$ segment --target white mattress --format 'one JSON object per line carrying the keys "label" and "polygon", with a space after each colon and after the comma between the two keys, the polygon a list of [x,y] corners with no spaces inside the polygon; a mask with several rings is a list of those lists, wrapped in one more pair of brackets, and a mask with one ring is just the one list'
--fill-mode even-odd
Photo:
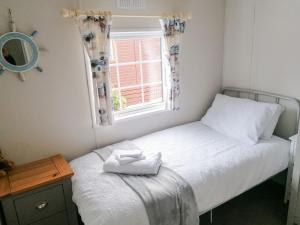
{"label": "white mattress", "polygon": [[[289,142],[274,135],[270,140],[261,140],[258,144],[250,146],[224,136],[198,122],[195,122],[155,133],[133,140],[135,144],[145,151],[154,152],[158,151],[162,152],[164,165],[171,168],[183,177],[193,188],[196,198],[199,213],[206,211],[242,193],[287,168],[289,156]],[[70,162],[76,174],[72,177],[73,191],[73,199],[77,206],[83,221],[86,225],[149,225],[145,209],[139,197],[116,175],[103,173],[102,169],[103,161],[94,153],[90,153]]]}

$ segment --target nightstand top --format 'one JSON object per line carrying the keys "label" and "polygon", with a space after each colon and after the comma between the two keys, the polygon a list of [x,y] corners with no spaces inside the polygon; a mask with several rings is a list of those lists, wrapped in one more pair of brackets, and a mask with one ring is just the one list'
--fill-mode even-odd
{"label": "nightstand top", "polygon": [[14,195],[18,194],[46,185],[62,180],[69,178],[74,174],[72,169],[62,155],[56,155],[51,157],[33,162],[23,165],[17,167],[10,171],[6,177],[0,178],[0,198],[8,195]]}

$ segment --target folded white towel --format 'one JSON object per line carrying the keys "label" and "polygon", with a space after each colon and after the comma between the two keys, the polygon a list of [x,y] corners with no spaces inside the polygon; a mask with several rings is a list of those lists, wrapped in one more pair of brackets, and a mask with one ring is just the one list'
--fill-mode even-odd
{"label": "folded white towel", "polygon": [[145,158],[146,157],[142,155],[142,156],[138,158],[132,157],[123,157],[121,158],[119,154],[115,154],[116,159],[117,159],[121,166],[122,165],[123,165],[135,162],[135,161],[144,160]]}
{"label": "folded white towel", "polygon": [[130,157],[135,158],[141,158],[143,153],[141,150],[115,150],[114,152],[118,151],[119,157],[120,158]]}
{"label": "folded white towel", "polygon": [[136,161],[138,161],[143,159],[145,158],[138,158],[130,157],[126,157],[120,158],[120,157],[119,155],[115,155],[115,157],[118,161],[120,165],[123,165],[135,162]]}
{"label": "folded white towel", "polygon": [[153,154],[145,155],[145,159],[122,165],[119,162],[116,158],[114,154],[111,154],[104,163],[103,168],[104,172],[117,173],[133,175],[155,175],[157,174],[162,163],[161,157],[161,153],[157,153]]}
{"label": "folded white towel", "polygon": [[136,161],[145,159],[145,156],[144,156],[142,151],[138,150],[123,150],[117,149],[112,152],[112,155],[115,155],[116,159],[119,161],[120,165],[122,165],[134,162]]}

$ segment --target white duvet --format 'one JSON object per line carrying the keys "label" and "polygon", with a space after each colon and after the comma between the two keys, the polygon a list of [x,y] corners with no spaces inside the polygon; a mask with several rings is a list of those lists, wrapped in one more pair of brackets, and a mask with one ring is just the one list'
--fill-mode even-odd
{"label": "white duvet", "polygon": [[[182,176],[193,188],[196,198],[199,213],[206,211],[242,193],[287,168],[289,156],[289,142],[278,137],[274,136],[269,140],[261,140],[257,145],[247,145],[222,135],[198,122],[195,122],[155,133],[133,140],[136,145],[145,151],[153,152],[162,151],[163,165],[172,169]],[[90,153],[70,162],[76,174],[72,177],[73,191],[73,199],[77,206],[80,214],[85,225],[149,225],[147,215],[142,202],[136,194],[117,175],[102,173],[103,162],[96,153]]]}

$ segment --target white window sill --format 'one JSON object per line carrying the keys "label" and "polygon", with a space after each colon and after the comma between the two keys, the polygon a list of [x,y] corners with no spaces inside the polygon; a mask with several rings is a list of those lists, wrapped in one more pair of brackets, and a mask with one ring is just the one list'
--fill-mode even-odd
{"label": "white window sill", "polygon": [[155,114],[162,113],[166,111],[167,111],[165,104],[159,104],[152,107],[142,109],[134,111],[122,112],[115,112],[114,117],[115,115],[115,122],[120,122],[127,121],[140,118],[143,118],[155,115]]}

